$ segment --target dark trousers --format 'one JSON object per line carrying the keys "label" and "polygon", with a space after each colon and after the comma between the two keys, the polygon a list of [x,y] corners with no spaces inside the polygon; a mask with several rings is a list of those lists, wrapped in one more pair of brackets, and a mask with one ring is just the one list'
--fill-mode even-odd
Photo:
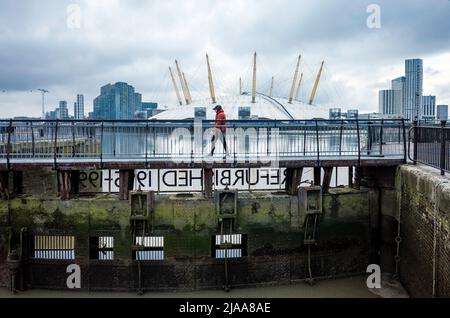
{"label": "dark trousers", "polygon": [[216,130],[211,140],[211,145],[212,143],[210,155],[211,154],[212,156],[214,153],[217,140],[220,139],[223,145],[225,153],[227,153],[226,134],[226,133],[219,130]]}

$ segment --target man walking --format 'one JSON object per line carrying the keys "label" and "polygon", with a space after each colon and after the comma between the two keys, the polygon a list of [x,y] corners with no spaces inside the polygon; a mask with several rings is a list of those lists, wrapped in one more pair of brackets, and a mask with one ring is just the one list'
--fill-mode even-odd
{"label": "man walking", "polygon": [[218,139],[220,139],[223,145],[225,154],[227,154],[226,133],[226,116],[224,111],[221,106],[222,105],[217,105],[213,108],[216,112],[215,121],[215,126],[213,136],[211,140],[211,149],[210,156],[214,155],[215,147],[216,143]]}

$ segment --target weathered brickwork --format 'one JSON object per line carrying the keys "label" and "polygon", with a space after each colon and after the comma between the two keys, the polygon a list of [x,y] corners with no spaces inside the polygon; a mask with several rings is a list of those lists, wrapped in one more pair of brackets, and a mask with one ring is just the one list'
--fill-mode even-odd
{"label": "weathered brickwork", "polygon": [[[36,234],[55,234],[74,235],[76,260],[43,260],[29,259],[22,272],[28,288],[47,288],[66,289],[66,266],[72,262],[80,265],[82,273],[82,288],[86,290],[136,290],[139,285],[138,262],[132,259],[130,217],[130,204],[126,201],[119,201],[115,195],[101,194],[61,202],[56,196],[26,195],[7,201],[0,201],[0,239],[4,237],[3,246],[12,246],[20,250],[20,230],[27,227],[29,236]],[[173,195],[156,195],[152,235],[164,236],[164,261],[141,261],[141,286],[146,290],[184,290],[220,288],[225,284],[224,260],[211,258],[212,236],[220,233],[213,201],[200,195],[182,196]],[[268,284],[285,284],[303,280],[308,277],[308,253],[304,242],[303,224],[305,216],[300,211],[297,197],[279,194],[259,193],[239,193],[237,218],[233,232],[247,235],[247,256],[236,259],[229,259],[229,283],[233,286],[254,286]],[[363,273],[370,262],[371,248],[371,213],[376,213],[378,204],[376,190],[333,189],[323,197],[323,210],[316,234],[317,244],[311,247],[311,269],[314,278],[330,278]],[[114,261],[89,260],[89,236],[114,236]],[[7,275],[5,262],[0,264],[0,272],[4,274],[0,284],[5,286]],[[11,227],[13,231],[11,242],[6,234],[6,227]],[[3,262],[7,255],[4,248]]]}
{"label": "weathered brickwork", "polygon": [[449,235],[450,213],[450,180],[442,177],[432,171],[426,170],[419,167],[404,165],[397,170],[396,189],[399,194],[400,222],[401,220],[400,235],[402,239],[400,251],[400,279],[412,297],[450,297],[450,239]]}

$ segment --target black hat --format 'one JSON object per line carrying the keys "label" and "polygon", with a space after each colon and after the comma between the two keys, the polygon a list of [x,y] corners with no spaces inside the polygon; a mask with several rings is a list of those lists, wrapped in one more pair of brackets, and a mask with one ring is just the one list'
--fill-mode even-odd
{"label": "black hat", "polygon": [[213,110],[222,109],[222,106],[220,105],[216,105],[213,109]]}

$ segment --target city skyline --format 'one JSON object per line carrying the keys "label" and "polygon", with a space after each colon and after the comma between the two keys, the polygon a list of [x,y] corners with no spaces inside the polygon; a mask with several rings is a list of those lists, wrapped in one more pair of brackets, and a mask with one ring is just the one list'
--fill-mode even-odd
{"label": "city skyline", "polygon": [[[423,93],[423,86],[425,81],[423,75],[423,59],[408,59],[404,61],[405,69],[405,75],[396,78],[391,81],[391,88],[380,90],[378,99],[379,103],[379,113],[385,115],[391,115],[402,116],[406,119],[411,120],[435,120],[436,118],[443,119],[437,112],[437,101],[441,101],[437,96]],[[441,106],[445,106],[441,102]]]}

